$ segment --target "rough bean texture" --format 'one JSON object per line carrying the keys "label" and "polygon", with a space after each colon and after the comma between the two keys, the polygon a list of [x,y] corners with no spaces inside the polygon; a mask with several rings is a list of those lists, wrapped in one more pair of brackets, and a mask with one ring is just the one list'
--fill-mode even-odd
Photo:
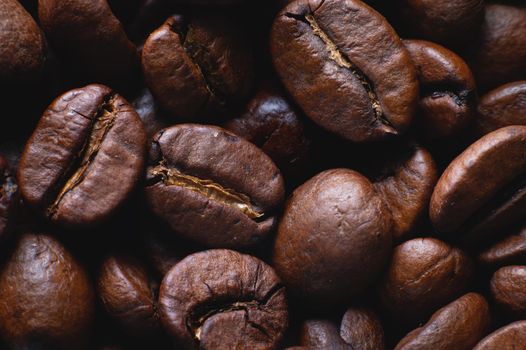
{"label": "rough bean texture", "polygon": [[86,346],[87,334],[92,324],[94,313],[94,293],[87,275],[83,268],[58,240],[46,234],[24,233],[19,238],[14,249],[0,273],[0,329],[2,336],[14,348],[21,349],[46,348],[61,349],[82,348]]}
{"label": "rough bean texture", "polygon": [[256,258],[228,250],[210,250],[190,255],[173,267],[163,280],[160,291],[159,308],[164,328],[186,349],[276,349],[286,330],[288,316],[284,290],[279,279],[271,267]]}
{"label": "rough bean texture", "polygon": [[403,133],[411,121],[418,95],[418,84],[414,68],[408,53],[395,32],[381,15],[361,1],[353,0],[304,0],[292,2],[281,11],[274,22],[271,37],[271,49],[274,65],[286,88],[308,117],[324,128],[350,140],[360,142],[376,140]]}
{"label": "rough bean texture", "polygon": [[283,179],[278,169],[266,154],[249,142],[219,127],[193,124],[181,124],[160,131],[153,139],[150,155],[150,164],[148,168],[146,193],[149,205],[154,213],[168,223],[174,231],[187,238],[214,247],[238,247],[256,244],[266,237],[276,224],[275,212],[282,203],[284,196],[284,186]]}

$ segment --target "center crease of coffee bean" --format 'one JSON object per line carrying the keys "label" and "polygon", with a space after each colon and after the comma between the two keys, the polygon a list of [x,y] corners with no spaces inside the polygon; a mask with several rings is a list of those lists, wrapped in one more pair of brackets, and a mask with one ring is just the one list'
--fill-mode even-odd
{"label": "center crease of coffee bean", "polygon": [[516,201],[520,200],[526,196],[526,174],[522,174],[514,179],[471,215],[463,226],[463,230],[471,231],[486,218],[504,208],[505,208]]}
{"label": "center crease of coffee bean", "polygon": [[163,183],[168,186],[179,186],[199,193],[213,200],[226,204],[239,210],[252,219],[256,219],[262,217],[265,213],[258,212],[251,203],[250,198],[246,195],[235,191],[235,190],[226,188],[219,184],[211,180],[203,179],[183,173],[172,167],[168,167],[166,160],[161,160],[159,164],[150,170],[151,178],[161,178]]}
{"label": "center crease of coffee bean", "polygon": [[337,63],[340,66],[349,70],[360,82],[366,91],[369,98],[376,118],[384,124],[391,126],[393,125],[385,118],[380,102],[375,92],[372,84],[364,73],[359,69],[346,57],[341,53],[337,46],[319,25],[313,15],[309,14],[304,17],[315,35],[319,37],[325,44],[331,59]]}
{"label": "center crease of coffee bean", "polygon": [[[245,314],[244,317],[246,322],[266,336],[270,338],[269,334],[267,332],[263,327],[249,319],[248,309],[254,309],[261,310],[265,312],[270,312],[264,309],[270,299],[284,288],[281,284],[276,284],[270,289],[263,298],[259,300],[255,299],[225,303],[220,304],[208,309],[208,311],[204,311],[199,309],[192,311],[191,316],[186,318],[186,324],[188,329],[194,336],[197,341],[201,340],[201,336],[202,328],[207,319],[217,314],[222,313],[242,310]],[[254,286],[257,286],[257,278],[254,283]],[[211,290],[209,286],[207,285],[208,289]],[[258,266],[258,272],[260,269]]]}
{"label": "center crease of coffee bean", "polygon": [[193,40],[191,25],[183,26],[185,25],[179,26],[173,24],[169,26],[171,30],[179,36],[182,42],[182,45],[184,50],[200,73],[203,79],[205,86],[209,93],[208,99],[203,103],[204,107],[208,102],[210,96],[214,97],[221,106],[227,105],[227,96],[226,89],[218,74],[213,73],[215,69],[212,66],[209,59],[205,58],[208,54],[206,48]]}
{"label": "center crease of coffee bean", "polygon": [[[53,216],[56,212],[60,203],[66,194],[73,189],[84,180],[85,175],[91,163],[97,155],[105,137],[114,124],[117,115],[114,109],[114,95],[110,94],[101,106],[92,120],[92,128],[90,134],[80,152],[78,158],[80,161],[78,167],[71,167],[71,169],[76,169],[71,176],[67,176],[68,179],[57,195],[53,203],[48,207],[47,212],[48,217]],[[69,174],[69,169],[64,173]]]}

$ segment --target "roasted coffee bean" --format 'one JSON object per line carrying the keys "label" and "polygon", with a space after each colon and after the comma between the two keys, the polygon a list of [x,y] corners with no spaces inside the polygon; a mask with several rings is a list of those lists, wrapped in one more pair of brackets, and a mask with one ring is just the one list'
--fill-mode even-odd
{"label": "roasted coffee bean", "polygon": [[137,114],[129,104],[119,95],[102,85],[90,85],[83,88],[72,90],[57,98],[44,113],[26,146],[19,165],[18,176],[20,190],[25,201],[36,208],[52,221],[71,228],[84,228],[97,224],[106,219],[127,199],[140,179],[143,171],[145,154],[146,136],[141,122]]}
{"label": "roasted coffee bean", "polygon": [[479,134],[483,135],[503,127],[511,125],[526,125],[526,80],[523,80],[503,85],[487,93],[481,99],[478,108],[477,126]]}
{"label": "roasted coffee bean", "polygon": [[[381,150],[385,153],[379,156],[380,169],[375,170],[371,176],[375,188],[387,204],[393,216],[393,235],[396,240],[402,240],[413,234],[418,227],[422,225],[428,211],[429,201],[438,177],[436,165],[430,153],[422,147],[417,145],[410,145],[385,151]],[[369,164],[374,163],[370,159]]]}
{"label": "roasted coffee bean", "polygon": [[524,350],[526,345],[526,321],[519,321],[510,324],[497,330],[486,337],[473,349],[475,350]]}
{"label": "roasted coffee bean", "polygon": [[342,319],[340,330],[340,335],[343,340],[350,345],[352,350],[381,350],[385,348],[384,341],[384,331],[381,323],[377,315],[372,310],[361,307],[352,307],[347,310]]}
{"label": "roasted coffee bean", "polygon": [[456,45],[469,40],[477,33],[481,25],[484,11],[484,4],[483,0],[455,0],[445,3],[429,0],[398,0],[397,5],[400,15],[400,19],[408,29],[410,35],[437,42],[447,44]]}
{"label": "roasted coffee bean", "polygon": [[187,349],[276,349],[284,334],[288,318],[285,291],[272,268],[255,257],[228,250],[210,250],[190,255],[173,267],[165,277],[161,285],[159,301],[159,309],[163,325],[168,333]]}
{"label": "roasted coffee bean", "polygon": [[410,123],[418,98],[418,82],[409,54],[392,28],[380,14],[359,0],[296,0],[283,9],[274,22],[271,38],[271,48],[274,65],[286,88],[308,117],[324,128],[344,138],[358,142],[372,141],[403,133]]}
{"label": "roasted coffee bean", "polygon": [[489,3],[485,5],[485,19],[478,39],[474,41],[474,46],[468,62],[474,74],[478,87],[484,92],[509,82],[526,79],[526,38],[524,34],[526,30],[526,5],[522,2],[517,3]]}
{"label": "roasted coffee bean", "polygon": [[484,250],[479,255],[479,260],[484,264],[496,267],[517,264],[526,264],[526,225],[525,225],[512,235],[506,237],[495,244]]}
{"label": "roasted coffee bean", "polygon": [[308,320],[303,324],[301,334],[301,345],[307,347],[308,349],[331,350],[349,350],[354,349],[342,339],[336,326],[332,322],[325,320]]}
{"label": "roasted coffee bean", "polygon": [[212,247],[239,247],[257,244],[268,235],[275,226],[277,220],[275,215],[284,198],[284,186],[283,179],[278,169],[267,155],[251,143],[219,127],[193,124],[180,124],[161,131],[153,138],[150,155],[150,165],[147,171],[147,182],[146,193],[149,205],[154,213],[169,224],[175,232],[187,238]]}
{"label": "roasted coffee bean", "polygon": [[222,16],[217,15],[204,15],[188,18],[178,15],[172,16],[158,29],[149,36],[143,48],[142,63],[146,83],[162,107],[174,117],[189,120],[213,116],[229,107],[242,101],[250,91],[253,80],[253,59],[248,48],[250,44],[243,35],[243,31],[226,15]]}
{"label": "roasted coffee bean", "polygon": [[384,349],[384,334],[382,326],[376,314],[370,310],[362,307],[352,307],[347,310],[342,319],[340,329],[330,320],[308,320],[303,323],[300,338],[301,345],[306,349],[329,350],[380,350]]}
{"label": "roasted coffee bean", "polygon": [[526,173],[526,126],[509,126],[493,132],[485,136],[470,146],[449,165],[438,182],[432,197],[430,207],[430,218],[437,231],[444,234],[461,234],[465,237],[483,237],[490,234],[495,234],[523,218],[526,207],[526,185],[524,177]]}
{"label": "roasted coffee bean", "polygon": [[468,256],[459,249],[433,238],[417,238],[406,242],[396,247],[389,267],[380,285],[380,295],[383,305],[390,312],[392,319],[406,324],[413,325],[425,320],[436,310],[462,295],[468,287],[472,274],[472,265]]}
{"label": "roasted coffee bean", "polygon": [[136,48],[129,40],[122,25],[112,12],[107,0],[93,0],[89,1],[79,0],[39,0],[39,13],[40,23],[53,45],[57,50],[63,62],[83,77],[86,82],[102,82],[114,85],[124,86],[134,75],[139,66],[139,62]]}
{"label": "roasted coffee bean", "polygon": [[412,331],[397,344],[395,350],[471,350],[485,334],[489,326],[490,320],[489,308],[487,302],[481,295],[474,293],[469,293],[435,312],[429,321],[423,326]]}
{"label": "roasted coffee bean", "polygon": [[263,87],[249,103],[243,114],[238,118],[229,121],[224,124],[224,128],[246,139],[261,148],[286,175],[294,175],[305,169],[310,141],[306,136],[303,124],[299,114],[284,96],[273,87]]}
{"label": "roasted coffee bean", "polygon": [[31,16],[20,4],[17,0],[2,0],[0,5],[0,81],[4,87],[12,83],[20,83],[32,81],[40,74],[44,67],[46,46],[44,37],[40,29]]}
{"label": "roasted coffee bean", "polygon": [[378,275],[389,259],[392,248],[392,221],[389,209],[368,179],[354,171],[346,169],[335,169],[320,173],[295,190],[287,205],[278,229],[278,234],[274,245],[273,256],[274,266],[287,287],[290,294],[313,302],[312,306],[325,306],[347,301],[355,295],[364,291]]}
{"label": "roasted coffee bean", "polygon": [[0,154],[0,242],[2,242],[13,228],[16,212],[19,205],[19,195],[18,186],[14,177],[11,173],[6,159]]}
{"label": "roasted coffee bean", "polygon": [[432,140],[454,136],[469,125],[476,113],[476,88],[474,79],[470,69],[464,61],[458,55],[444,47],[427,41],[417,40],[403,40],[404,44],[408,50],[415,65],[420,83],[420,99],[417,121],[425,139]]}
{"label": "roasted coffee bean", "polygon": [[522,319],[526,317],[526,266],[521,266],[515,265],[501,268],[495,272],[491,280],[491,292],[498,305],[503,309],[505,313],[513,317]]}
{"label": "roasted coffee bean", "polygon": [[156,306],[156,294],[151,283],[150,277],[145,266],[128,254],[124,253],[115,253],[105,259],[102,265],[98,281],[98,293],[108,314],[113,317],[122,328],[130,334],[134,336],[151,335],[160,330],[160,326]]}
{"label": "roasted coffee bean", "polygon": [[91,326],[94,314],[94,295],[92,287],[84,269],[60,242],[47,234],[25,233],[20,236],[12,253],[0,273],[0,333],[13,349],[81,349],[86,347],[87,333]]}

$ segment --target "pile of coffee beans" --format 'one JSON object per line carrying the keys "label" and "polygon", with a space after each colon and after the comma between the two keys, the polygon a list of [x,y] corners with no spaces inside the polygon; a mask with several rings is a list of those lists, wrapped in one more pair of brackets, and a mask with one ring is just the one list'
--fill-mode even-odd
{"label": "pile of coffee beans", "polygon": [[165,349],[244,350],[526,350],[526,2],[519,0],[0,0],[0,301],[0,350],[114,350]]}

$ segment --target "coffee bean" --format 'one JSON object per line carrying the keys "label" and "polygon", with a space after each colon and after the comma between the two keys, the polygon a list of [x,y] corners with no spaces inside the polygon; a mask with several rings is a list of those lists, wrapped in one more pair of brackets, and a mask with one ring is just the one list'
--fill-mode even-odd
{"label": "coffee bean", "polygon": [[33,81],[43,71],[46,55],[46,46],[45,39],[40,29],[31,16],[20,4],[17,0],[3,0],[0,4],[0,80],[3,84],[20,83],[27,83]]}
{"label": "coffee bean", "polygon": [[454,136],[468,126],[476,114],[476,88],[474,79],[470,69],[464,61],[458,55],[442,46],[427,41],[417,40],[403,40],[404,44],[408,50],[415,66],[420,83],[420,101],[417,121],[425,139],[432,140]]}
{"label": "coffee bean", "polygon": [[498,130],[485,136],[470,146],[450,164],[439,180],[432,197],[430,207],[430,218],[436,230],[443,234],[462,234],[466,239],[475,236],[479,239],[491,234],[495,234],[523,218],[523,214],[526,209],[526,202],[524,176],[526,172],[526,126],[510,126]]}
{"label": "coffee bean", "polygon": [[28,232],[20,236],[12,253],[0,273],[0,333],[13,349],[83,349],[86,345],[86,337],[93,320],[94,312],[94,294],[88,277],[84,269],[60,242],[48,235]]}
{"label": "coffee bean", "polygon": [[332,322],[325,320],[308,320],[302,325],[301,340],[301,344],[308,349],[333,350],[349,350],[354,349],[341,338],[337,328]]}
{"label": "coffee bean", "polygon": [[274,266],[287,287],[290,294],[310,301],[312,306],[326,307],[330,305],[347,301],[355,295],[364,291],[378,275],[387,262],[391,253],[392,223],[390,211],[369,180],[355,171],[344,169],[335,169],[320,173],[295,190],[287,205],[278,229],[278,234],[274,245],[273,258]]}
{"label": "coffee bean", "polygon": [[341,338],[347,343],[350,344],[352,350],[381,350],[385,348],[384,341],[384,331],[381,323],[377,315],[372,310],[362,307],[351,307],[346,312],[343,317],[341,322],[340,333]]}
{"label": "coffee bean", "polygon": [[258,92],[248,104],[243,114],[238,118],[227,121],[224,128],[246,139],[262,149],[266,154],[270,156],[283,173],[292,177],[302,172],[306,166],[310,141],[306,136],[303,123],[298,112],[285,97],[276,88],[264,86]]}
{"label": "coffee bean", "polygon": [[486,337],[482,341],[478,343],[474,350],[523,350],[526,343],[526,321],[519,321],[510,324],[497,330]]}
{"label": "coffee bean", "polygon": [[487,91],[509,82],[526,79],[526,38],[523,34],[526,30],[526,7],[523,2],[515,3],[486,3],[485,8],[485,19],[481,30],[470,51],[468,61],[473,72],[478,86],[481,91]]}
{"label": "coffee bean", "polygon": [[271,39],[271,50],[275,67],[286,88],[308,117],[324,128],[344,138],[358,142],[372,141],[403,133],[411,121],[418,95],[418,82],[409,54],[392,28],[380,14],[359,0],[299,0],[291,3],[282,10],[274,22]]}
{"label": "coffee bean", "polygon": [[165,277],[161,285],[159,301],[159,309],[164,327],[185,349],[276,349],[284,334],[287,324],[287,308],[284,289],[272,268],[256,258],[228,250],[210,250],[190,255],[173,267]]}
{"label": "coffee bean", "polygon": [[4,241],[12,229],[16,218],[15,216],[19,205],[19,195],[18,186],[15,179],[11,173],[6,159],[0,154],[0,242]]}
{"label": "coffee bean", "polygon": [[141,336],[154,334],[160,331],[160,326],[156,308],[156,296],[150,282],[150,278],[146,267],[137,260],[125,253],[116,253],[106,258],[103,263],[101,268],[98,280],[98,293],[106,310],[110,316],[112,316],[123,329],[133,336]]}
{"label": "coffee bean", "polygon": [[122,25],[112,12],[107,0],[94,0],[87,2],[83,0],[69,0],[65,2],[61,0],[39,0],[39,14],[40,22],[51,42],[57,50],[63,61],[87,82],[98,81],[114,85],[125,86],[134,76],[139,66],[136,48],[129,40]]}
{"label": "coffee bean", "polygon": [[143,170],[146,138],[141,121],[131,106],[119,95],[102,85],[90,85],[83,88],[72,90],[57,98],[44,113],[33,134],[26,145],[19,167],[18,178],[21,192],[25,201],[36,208],[52,221],[71,228],[86,228],[106,220],[129,196],[140,179]]}
{"label": "coffee bean", "polygon": [[401,147],[396,147],[387,151],[382,149],[383,154],[373,161],[369,159],[368,164],[378,163],[379,169],[373,170],[370,176],[375,188],[387,204],[393,216],[393,235],[396,240],[402,240],[413,234],[422,223],[427,214],[429,201],[438,177],[436,165],[432,157],[428,151],[419,145],[415,144]]}
{"label": "coffee bean", "polygon": [[478,108],[477,128],[479,133],[483,135],[503,127],[511,125],[526,125],[526,80],[523,80],[503,85],[487,93],[481,99]]}
{"label": "coffee bean", "polygon": [[522,226],[513,235],[507,236],[495,244],[482,251],[479,256],[479,260],[484,264],[494,267],[517,264],[526,264],[526,226]]}
{"label": "coffee bean", "polygon": [[483,18],[484,2],[481,0],[453,0],[446,3],[424,0],[400,0],[396,2],[399,10],[400,19],[409,30],[410,35],[437,42],[453,45],[458,45],[469,40],[476,34],[480,27]]}
{"label": "coffee bean", "polygon": [[520,318],[526,317],[526,266],[519,266],[515,265],[501,268],[495,272],[491,280],[491,292],[497,303],[505,312],[513,317]]}
{"label": "coffee bean", "polygon": [[145,43],[142,56],[142,64],[146,83],[162,107],[174,117],[189,120],[213,116],[231,106],[237,104],[245,98],[250,91],[253,78],[253,59],[248,48],[249,44],[241,31],[228,16],[206,15],[188,18],[180,15],[172,16],[158,29],[151,34]]}
{"label": "coffee bean", "polygon": [[489,307],[486,301],[481,295],[474,293],[469,293],[435,312],[429,321],[423,326],[412,331],[397,344],[395,350],[408,350],[412,349],[419,350],[470,350],[485,335],[490,323]]}
{"label": "coffee bean", "polygon": [[269,234],[276,224],[276,211],[283,201],[284,193],[283,179],[278,169],[266,154],[250,143],[231,133],[218,127],[193,124],[181,124],[162,130],[153,138],[147,175],[146,193],[149,205],[154,213],[169,224],[174,231],[182,236],[203,244],[214,247],[239,247],[257,244]]}
{"label": "coffee bean", "polygon": [[459,249],[433,238],[417,238],[406,242],[396,247],[389,267],[380,285],[380,296],[384,306],[395,320],[410,325],[414,325],[428,318],[434,311],[450,302],[464,293],[469,285],[472,274],[472,266],[469,257]]}

